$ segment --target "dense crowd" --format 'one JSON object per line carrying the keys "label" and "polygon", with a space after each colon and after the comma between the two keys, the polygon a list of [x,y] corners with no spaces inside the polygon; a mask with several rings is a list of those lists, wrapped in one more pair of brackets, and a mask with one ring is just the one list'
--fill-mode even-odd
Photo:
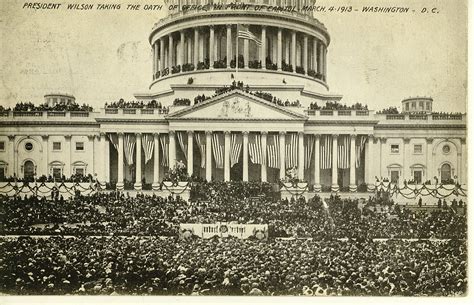
{"label": "dense crowd", "polygon": [[[78,174],[74,174],[69,177],[67,177],[64,175],[54,177],[54,176],[50,175],[48,176],[44,175],[36,177],[36,182],[68,182],[83,183],[97,181],[91,174],[85,175]],[[0,182],[35,182],[35,177],[29,178],[21,178],[14,176],[3,176],[5,177],[0,176]]]}
{"label": "dense crowd", "polygon": [[377,114],[398,114],[400,113],[397,107],[391,106],[390,107],[382,109],[382,110],[377,111]]}
{"label": "dense crowd", "polygon": [[466,244],[457,240],[447,241],[412,241],[394,240],[370,242],[333,240],[323,241],[299,240],[280,240],[264,241],[229,239],[192,240],[182,241],[173,238],[163,239],[154,237],[140,238],[103,237],[49,238],[20,237],[16,239],[1,239],[0,244],[0,290],[5,293],[24,294],[33,294],[182,295],[295,295],[338,296],[357,295],[448,296],[465,294],[467,285],[466,263],[467,255]]}
{"label": "dense crowd", "polygon": [[46,103],[40,104],[41,105],[36,105],[31,102],[21,102],[17,103],[13,109],[13,111],[25,111],[23,112],[32,111],[58,111],[62,112],[69,111],[77,111],[92,112],[93,108],[85,103],[81,105],[75,102],[67,102],[69,103],[64,102],[58,103],[53,106],[51,106]]}
{"label": "dense crowd", "polygon": [[327,101],[325,105],[321,106],[318,105],[317,102],[312,102],[309,107],[309,109],[314,110],[368,110],[368,106],[366,104],[365,106],[360,103],[356,103],[352,105],[348,106],[346,104],[342,104],[337,101]]}
{"label": "dense crowd", "polygon": [[109,103],[105,103],[105,108],[137,108],[144,109],[142,108],[151,109],[161,109],[162,107],[162,103],[155,100],[147,101],[148,102],[140,101],[126,101],[123,99],[118,99],[120,100]]}

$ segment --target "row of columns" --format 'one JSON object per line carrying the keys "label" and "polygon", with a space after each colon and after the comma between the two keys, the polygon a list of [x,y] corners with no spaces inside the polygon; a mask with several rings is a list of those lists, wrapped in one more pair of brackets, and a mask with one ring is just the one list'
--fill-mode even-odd
{"label": "row of columns", "polygon": [[[231,131],[224,131],[224,181],[230,181],[230,167],[231,135]],[[118,133],[118,180],[117,187],[122,187],[124,179],[124,133]],[[332,189],[338,189],[338,171],[337,162],[338,154],[337,149],[338,135],[334,134],[332,137]],[[205,177],[209,182],[212,178],[212,147],[211,143],[212,135],[212,131],[206,131],[206,147],[205,156],[206,160]],[[314,150],[314,182],[316,186],[320,186],[320,135],[315,133]],[[142,177],[141,166],[141,133],[136,133],[136,179],[135,188],[140,190]],[[260,132],[261,138],[262,163],[261,170],[261,182],[267,182],[267,131]],[[298,179],[304,180],[304,132],[298,132]],[[249,181],[248,162],[249,151],[248,149],[249,138],[248,140],[249,132],[244,131],[242,144],[243,156],[243,171],[242,173],[243,181]],[[356,187],[355,164],[355,142],[357,135],[353,134],[350,137],[350,188]],[[286,174],[285,153],[286,140],[285,136],[286,132],[279,132],[280,171],[280,179],[284,179]],[[154,155],[153,184],[159,186],[159,133],[154,133]],[[193,131],[187,131],[187,170],[190,177],[193,173]],[[176,165],[176,140],[174,131],[170,131],[169,134],[169,167],[172,168]],[[369,154],[372,149],[372,141],[369,140],[367,148]],[[369,165],[366,169],[370,169]]]}
{"label": "row of columns", "polygon": [[[194,36],[193,38],[186,34],[185,30],[179,31],[179,39],[175,44],[174,32],[158,39],[153,45],[153,74],[176,65],[182,65],[185,63],[193,63],[196,69],[198,62],[204,62],[204,35],[201,34],[199,28],[194,28],[193,32]],[[285,37],[291,36],[291,42],[286,38],[285,49],[285,62],[292,65],[294,74],[296,73],[297,59],[297,35],[302,36],[301,55],[301,65],[305,71],[306,75],[310,69],[326,77],[326,57],[327,49],[324,43],[320,40],[305,33],[298,33],[293,30],[288,30],[291,34]],[[276,48],[276,62],[278,71],[282,71],[283,51],[283,28],[276,28],[276,46],[273,44],[275,35],[267,35],[267,26],[261,26],[260,38],[262,43],[260,54],[260,60],[262,65],[262,69],[266,69],[266,60],[268,49],[275,53],[274,48]],[[209,25],[209,46],[207,52],[211,70],[213,66],[214,61],[218,60],[217,47],[217,42],[214,25]],[[226,61],[227,67],[230,67],[230,62],[233,57],[239,51],[233,52],[233,47],[232,28],[237,26],[228,24],[226,27]],[[249,64],[249,40],[244,38],[243,45],[244,68],[248,68]],[[267,37],[270,37],[270,44],[267,46]],[[310,37],[312,41],[311,54],[310,51]],[[291,59],[289,58],[290,48],[291,44]],[[188,57],[185,56],[185,51],[187,51]]]}

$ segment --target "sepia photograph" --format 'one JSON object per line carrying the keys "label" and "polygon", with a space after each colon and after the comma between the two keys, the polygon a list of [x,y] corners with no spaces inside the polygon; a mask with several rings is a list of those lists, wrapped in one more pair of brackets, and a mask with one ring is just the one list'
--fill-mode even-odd
{"label": "sepia photograph", "polygon": [[468,296],[468,196],[467,103],[468,71],[468,1],[428,0],[136,0],[128,2],[121,0],[7,0],[0,2],[1,62],[0,108],[0,304],[15,296],[153,296],[163,303],[166,296],[240,296],[263,296],[276,301],[282,296],[319,297],[441,297],[459,300]]}

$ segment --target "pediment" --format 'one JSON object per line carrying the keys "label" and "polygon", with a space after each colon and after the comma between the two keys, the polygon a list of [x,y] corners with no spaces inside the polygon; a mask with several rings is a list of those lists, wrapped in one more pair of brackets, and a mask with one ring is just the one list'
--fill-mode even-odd
{"label": "pediment", "polygon": [[194,105],[170,114],[167,119],[197,119],[220,120],[304,120],[308,117],[288,109],[290,107],[282,107],[250,94],[237,90],[217,96],[200,104]]}

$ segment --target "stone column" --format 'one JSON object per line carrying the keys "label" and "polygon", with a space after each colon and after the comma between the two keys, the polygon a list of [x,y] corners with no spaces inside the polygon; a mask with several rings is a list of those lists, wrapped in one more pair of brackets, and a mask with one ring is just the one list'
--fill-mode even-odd
{"label": "stone column", "polygon": [[230,182],[230,148],[231,150],[230,143],[230,138],[231,134],[230,131],[225,131],[224,134],[224,181],[228,182],[229,180]]}
{"label": "stone column", "polygon": [[193,62],[193,56],[192,58],[193,50],[192,39],[189,34],[185,36],[188,37],[185,39],[187,44],[187,59],[186,63],[190,64],[191,63]]}
{"label": "stone column", "polygon": [[431,180],[432,184],[434,179],[432,178],[434,178],[432,165],[432,161],[433,151],[432,153],[433,147],[432,149],[433,137],[432,139],[431,137],[426,139],[426,175],[425,180]]}
{"label": "stone column", "polygon": [[210,26],[209,35],[209,63],[210,69],[213,69],[213,67],[215,59],[214,47],[215,43],[214,38],[214,26],[212,25]]}
{"label": "stone column", "polygon": [[349,186],[351,191],[353,191],[357,190],[356,179],[356,153],[355,144],[357,135],[355,134],[351,134],[350,137],[350,184]]}
{"label": "stone column", "polygon": [[[460,139],[461,143],[461,158],[460,160],[461,164],[465,164],[466,167],[467,155],[466,138],[462,138]],[[467,184],[467,171],[468,173],[467,166],[462,172],[458,179],[459,183],[463,184]]]}
{"label": "stone column", "polygon": [[292,39],[291,50],[291,63],[293,70],[294,73],[296,73],[296,32],[294,31],[292,31],[291,35]]}
{"label": "stone column", "polygon": [[159,143],[159,133],[155,133],[153,134],[154,138],[154,146],[153,175],[153,188],[156,188],[160,186],[159,178],[160,174],[159,173],[160,169],[159,156],[159,148],[160,150]]}
{"label": "stone column", "polygon": [[193,174],[193,131],[191,130],[189,131],[187,131],[187,145],[188,143],[187,152],[187,171],[189,176],[192,176]]}
{"label": "stone column", "polygon": [[280,131],[279,134],[279,145],[280,165],[280,179],[285,179],[286,172],[285,159],[286,132],[282,131]]}
{"label": "stone column", "polygon": [[68,134],[66,135],[64,135],[66,144],[65,154],[66,156],[65,166],[63,170],[63,175],[67,177],[68,179],[72,174],[72,167],[71,163],[72,163],[71,159],[72,143],[71,144],[72,135]]}
{"label": "stone column", "polygon": [[118,153],[118,164],[117,162],[118,167],[118,171],[116,188],[120,190],[123,189],[124,183],[124,135],[121,131],[118,134],[118,145],[117,149]]}
{"label": "stone column", "polygon": [[169,169],[173,169],[176,163],[176,146],[175,135],[175,131],[171,130],[169,132]]}
{"label": "stone column", "polygon": [[267,182],[267,137],[267,133],[266,131],[262,131],[261,134],[261,149],[262,155],[261,174],[261,181],[263,182]]}
{"label": "stone column", "polygon": [[229,68],[230,68],[230,64],[232,55],[232,25],[228,24],[227,24],[226,28],[227,32],[226,41],[226,67]]}
{"label": "stone column", "polygon": [[298,179],[301,181],[305,180],[304,179],[304,132],[298,132]]}
{"label": "stone column", "polygon": [[142,185],[141,178],[142,180],[141,155],[141,150],[142,142],[141,133],[137,133],[135,134],[136,138],[136,163],[135,182],[134,186],[135,190],[140,190],[142,189]]}
{"label": "stone column", "polygon": [[314,151],[314,185],[316,189],[320,189],[321,186],[320,181],[320,136],[319,134],[315,134]]}
{"label": "stone column", "polygon": [[173,45],[174,45],[172,33],[171,33],[168,35],[169,39],[169,44],[168,48],[169,52],[168,59],[168,66],[170,69],[170,73],[171,75],[171,70],[173,66],[174,53],[173,49],[174,51]]}
{"label": "stone column", "polygon": [[211,141],[212,131],[206,131],[206,179],[207,181],[211,181],[212,179],[212,145]]}
{"label": "stone column", "polygon": [[185,39],[184,30],[181,30],[180,33],[180,39],[179,50],[180,48],[179,55],[179,60],[178,65],[182,66],[184,63],[185,59],[184,55],[185,55],[184,47],[185,49]]}
{"label": "stone column", "polygon": [[317,58],[318,62],[317,67],[317,73],[323,74],[323,67],[322,69],[323,63],[323,46],[322,42],[319,42],[318,46],[319,52],[319,57]]}
{"label": "stone column", "polygon": [[324,81],[327,82],[327,49],[328,48],[324,47],[323,52],[324,56],[323,61],[323,69]]}
{"label": "stone column", "polygon": [[106,166],[106,154],[105,156],[107,142],[106,141],[106,134],[102,132],[100,134],[100,145],[99,162],[98,175],[98,179],[101,184],[105,184],[106,182],[106,174],[105,170]]}
{"label": "stone column", "polygon": [[457,176],[457,179],[453,179],[456,181],[460,183],[462,178],[463,168],[461,167],[465,166],[462,162],[462,144],[461,146],[461,150],[458,150],[457,153],[457,163],[456,168],[457,166],[457,171],[455,175]]}
{"label": "stone column", "polygon": [[262,43],[261,50],[261,61],[262,69],[266,69],[266,55],[267,51],[266,50],[266,26],[262,26],[261,29],[261,39]]}
{"label": "stone column", "polygon": [[282,29],[280,28],[278,28],[277,41],[277,67],[278,71],[281,71],[282,69]]}
{"label": "stone column", "polygon": [[[48,138],[49,140],[49,135],[42,135],[43,156],[43,166],[42,164],[43,170],[43,174],[47,176],[48,176],[48,163],[49,147],[49,143]],[[39,174],[38,176],[40,176]]]}
{"label": "stone column", "polygon": [[248,68],[249,62],[249,43],[248,39],[243,39],[244,53],[244,68]]}
{"label": "stone column", "polygon": [[409,181],[411,177],[411,173],[408,162],[409,148],[410,138],[406,137],[402,139],[404,140],[403,141],[402,150],[401,150],[403,154],[403,179]]}
{"label": "stone column", "polygon": [[309,74],[308,73],[308,37],[305,33],[303,39],[303,67],[305,71],[305,75]]}
{"label": "stone column", "polygon": [[[366,183],[369,189],[373,189],[375,181],[375,179],[372,168],[373,168],[372,164],[369,164],[368,160],[366,158],[365,163],[365,169]],[[370,135],[368,135],[366,150],[366,156],[371,156],[373,155],[374,137],[371,133]],[[400,179],[402,178],[401,176]]]}
{"label": "stone column", "polygon": [[284,42],[285,48],[285,63],[288,64],[290,63],[290,42],[287,36],[285,39],[285,44]]}
{"label": "stone column", "polygon": [[333,133],[332,138],[332,185],[331,187],[332,191],[336,191],[339,189],[338,182],[338,170],[337,157],[338,135]]}
{"label": "stone column", "polygon": [[99,147],[98,141],[100,136],[96,135],[87,135],[88,139],[92,146],[92,159],[93,161],[90,166],[87,167],[87,172],[85,172],[85,175],[90,174],[94,177],[97,173],[97,162],[98,162],[97,158],[97,154]]}
{"label": "stone column", "polygon": [[317,71],[317,46],[318,48],[317,41],[317,40],[314,36],[312,42],[313,40],[312,57],[312,69],[315,71]]}
{"label": "stone column", "polygon": [[19,177],[19,174],[17,164],[18,155],[17,150],[15,147],[15,135],[8,135],[9,142],[8,144],[10,153],[8,154],[7,152],[7,156],[10,154],[11,165],[8,169],[8,175],[13,176]]}
{"label": "stone column", "polygon": [[164,39],[162,38],[159,39],[160,45],[160,76],[161,74],[161,70],[165,69],[166,65],[164,56],[165,58],[164,51],[165,50],[164,43]]}
{"label": "stone column", "polygon": [[247,182],[249,180],[248,173],[248,137],[249,133],[246,131],[244,131],[243,134],[243,181]]}
{"label": "stone column", "polygon": [[198,28],[194,28],[194,43],[193,60],[193,64],[195,69],[197,69],[199,54],[199,32]]}
{"label": "stone column", "polygon": [[152,46],[153,63],[152,72],[153,70],[153,75],[152,79],[156,79],[155,78],[157,67],[158,58],[157,53],[157,45],[155,42]]}

